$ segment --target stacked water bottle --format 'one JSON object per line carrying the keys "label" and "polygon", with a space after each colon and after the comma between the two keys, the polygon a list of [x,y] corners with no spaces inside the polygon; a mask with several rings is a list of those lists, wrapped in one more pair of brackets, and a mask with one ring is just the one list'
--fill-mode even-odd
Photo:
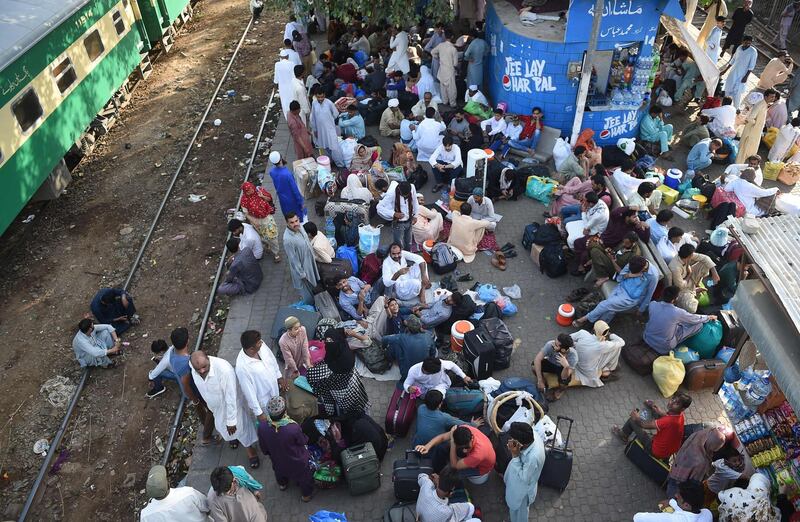
{"label": "stacked water bottle", "polygon": [[332,216],[326,217],[325,228],[324,232],[331,245],[335,251],[337,247],[337,243],[335,237],[335,225]]}

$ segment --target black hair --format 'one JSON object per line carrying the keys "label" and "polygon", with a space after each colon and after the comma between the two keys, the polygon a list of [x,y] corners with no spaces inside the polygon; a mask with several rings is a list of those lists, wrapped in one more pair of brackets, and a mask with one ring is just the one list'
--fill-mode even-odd
{"label": "black hair", "polygon": [[287,46],[292,46],[292,40],[290,39],[284,39],[284,45]]}
{"label": "black hair", "polygon": [[239,251],[240,243],[240,238],[236,237],[231,237],[226,243],[226,247],[228,251],[232,253],[236,253]]}
{"label": "black hair", "polygon": [[683,259],[687,258],[694,254],[696,249],[692,244],[688,243],[681,246],[678,252],[678,256]]}
{"label": "black hair", "polygon": [[456,428],[453,433],[452,438],[454,444],[458,447],[462,448],[468,446],[472,440],[473,436],[471,432],[467,426],[461,425]]}
{"label": "black hair", "polygon": [[[596,174],[591,177],[591,180],[594,184],[599,185],[606,187],[606,178],[604,174],[604,173],[600,174]],[[598,165],[602,169],[603,169],[602,165]]]}
{"label": "black hair", "polygon": [[295,65],[293,71],[296,78],[300,78],[303,74],[305,69],[303,65]]}
{"label": "black hair", "polygon": [[374,183],[375,187],[379,190],[383,190],[388,188],[389,184],[387,180],[382,178],[377,180]]}
{"label": "black hair", "polygon": [[558,343],[564,348],[569,348],[574,346],[574,341],[570,334],[562,333],[557,336]]}
{"label": "black hair", "polygon": [[684,392],[677,392],[674,396],[679,402],[683,410],[684,410],[691,406],[692,402],[692,397]]}
{"label": "black hair", "polygon": [[718,22],[725,22],[726,20],[727,19],[723,16],[718,16],[714,19]]}
{"label": "black hair", "polygon": [[679,288],[673,285],[665,287],[662,293],[662,301],[669,303],[673,302],[678,296],[680,292]]}
{"label": "black hair", "polygon": [[461,204],[460,208],[460,212],[462,215],[467,216],[471,215],[472,210],[472,206],[469,203],[465,202]]}
{"label": "black hair", "polygon": [[228,231],[230,232],[234,232],[238,230],[243,227],[243,222],[238,219],[234,218],[235,219],[231,219],[228,223]]}
{"label": "black hair", "polygon": [[428,107],[426,108],[425,117],[428,118],[434,118],[436,113],[436,109],[433,107]]}
{"label": "black hair", "polygon": [[289,107],[291,112],[292,111],[298,110],[301,108],[300,103],[296,100],[292,100]]}
{"label": "black hair", "polygon": [[690,506],[690,510],[694,513],[699,513],[704,504],[704,488],[702,484],[695,480],[688,480],[679,484],[678,488],[681,498]]}
{"label": "black hair", "polygon": [[304,222],[303,227],[309,237],[312,238],[317,235],[318,231],[318,228],[316,224],[310,221],[309,221],[305,223]]}
{"label": "black hair", "polygon": [[448,467],[439,474],[438,489],[447,493],[451,493],[455,490],[463,486],[461,479],[454,473]]}
{"label": "black hair", "polygon": [[448,135],[443,138],[442,143],[445,146],[449,146],[453,145],[454,142],[452,137]]}
{"label": "black hair", "polygon": [[261,338],[261,333],[256,330],[246,330],[241,334],[240,338],[240,342],[243,349],[255,347],[258,342]]}
{"label": "black hair", "polygon": [[504,113],[503,109],[502,109],[498,107],[493,110],[493,113],[496,114],[503,115]]}
{"label": "black hair", "polygon": [[733,104],[733,98],[729,96],[724,96],[721,103],[722,103],[723,106]]}
{"label": "black hair", "polygon": [[429,374],[434,374],[440,372],[442,367],[440,358],[434,357],[429,357],[423,360],[421,369],[424,373]]}
{"label": "black hair", "polygon": [[663,111],[661,107],[657,105],[652,105],[649,109],[649,114],[653,115],[654,114],[661,114]]}
{"label": "black hair", "polygon": [[655,184],[651,182],[642,182],[637,188],[637,192],[640,196],[644,197],[648,194],[652,194],[655,190]]}
{"label": "black hair", "polygon": [[218,495],[223,495],[231,490],[234,476],[228,467],[218,467],[213,470],[210,476],[210,480],[211,486]]}
{"label": "black hair", "polygon": [[291,211],[284,214],[285,221],[288,223],[289,220],[295,217],[298,217],[296,213],[297,212]]}
{"label": "black hair", "polygon": [[663,224],[667,223],[674,218],[674,212],[669,209],[663,209],[658,212],[656,219],[656,223]]}
{"label": "black hair", "polygon": [[596,192],[592,191],[587,193],[584,197],[586,201],[590,203],[595,204],[599,201],[599,197]]}
{"label": "black hair", "polygon": [[168,346],[165,340],[161,339],[157,339],[151,343],[151,352],[156,354],[165,352],[168,350]]}
{"label": "black hair", "polygon": [[89,332],[89,331],[92,327],[94,323],[92,319],[87,318],[83,318],[78,324],[78,330],[83,333],[85,334]]}
{"label": "black hair", "polygon": [[574,155],[576,155],[577,156],[586,152],[586,147],[582,145],[579,145],[574,148]]}
{"label": "black hair", "polygon": [[407,196],[412,193],[411,192],[411,183],[407,181],[401,181],[397,186],[397,188],[399,192],[402,196]]}
{"label": "black hair", "polygon": [[184,327],[178,327],[173,330],[170,335],[170,340],[175,349],[178,350],[184,349],[188,345],[189,336],[188,329]]}
{"label": "black hair", "polygon": [[443,395],[438,389],[432,389],[427,391],[424,398],[424,402],[429,411],[433,411],[439,408],[443,400]]}
{"label": "black hair", "polygon": [[463,295],[458,291],[453,291],[450,297],[455,305],[459,305],[462,303],[463,299]]}
{"label": "black hair", "polygon": [[682,228],[675,226],[676,227],[671,227],[668,231],[667,235],[668,239],[670,239],[683,236],[685,232]]}
{"label": "black hair", "polygon": [[638,236],[636,232],[632,231],[628,231],[623,237],[623,240],[627,239],[633,243],[634,243],[638,240]]}

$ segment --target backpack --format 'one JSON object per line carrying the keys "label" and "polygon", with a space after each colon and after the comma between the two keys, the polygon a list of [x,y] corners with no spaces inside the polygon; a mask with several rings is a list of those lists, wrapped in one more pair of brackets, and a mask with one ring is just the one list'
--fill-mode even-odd
{"label": "backpack", "polygon": [[539,226],[534,233],[533,239],[533,243],[544,246],[553,243],[561,241],[561,235],[556,225],[546,223],[546,224]]}
{"label": "backpack", "polygon": [[415,189],[418,191],[427,183],[428,179],[428,175],[426,171],[419,165],[416,170],[408,175],[407,181],[414,185]]}
{"label": "backpack", "polygon": [[356,353],[363,362],[369,371],[375,374],[383,374],[391,368],[392,364],[386,356],[386,350],[373,341],[369,346],[357,350]]}
{"label": "backpack", "polygon": [[362,262],[360,274],[360,279],[366,283],[372,285],[381,277],[382,271],[382,261],[378,258],[376,253],[371,253],[364,258]]}
{"label": "backpack", "polygon": [[522,245],[526,250],[530,251],[534,242],[534,238],[541,224],[535,222],[526,226],[523,233],[522,242],[521,240]]}
{"label": "backpack", "polygon": [[459,201],[467,201],[472,194],[474,189],[478,186],[477,177],[474,176],[469,178],[455,178],[455,199]]}
{"label": "backpack", "polygon": [[[339,246],[336,251],[336,257],[340,259],[347,259],[351,263],[353,270],[353,274],[358,274],[358,257],[355,246]],[[356,228],[356,238],[357,236],[357,226]]]}
{"label": "backpack", "polygon": [[561,245],[556,243],[551,243],[546,245],[540,253],[539,258],[540,271],[549,277],[556,278],[561,276],[567,273],[567,264],[563,249]]}
{"label": "backpack", "polygon": [[435,244],[431,251],[432,264],[433,270],[436,274],[444,274],[453,271],[456,267],[457,261],[450,247],[445,243],[439,243]]}

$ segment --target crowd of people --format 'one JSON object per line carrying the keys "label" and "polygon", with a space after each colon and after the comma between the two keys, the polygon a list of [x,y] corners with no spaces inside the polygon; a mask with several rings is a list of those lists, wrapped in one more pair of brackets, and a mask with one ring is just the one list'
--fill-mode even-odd
{"label": "crowd of people", "polygon": [[[328,22],[328,50],[318,54],[305,26],[293,16],[273,74],[298,161],[314,158],[319,193],[352,206],[366,206],[366,222],[349,209],[337,215],[333,232],[312,223],[305,191],[279,151],[269,153],[269,171],[279,206],[265,186],[243,183],[241,209],[228,220],[227,271],[216,293],[233,296],[255,293],[265,277],[261,262],[266,247],[278,264],[284,257],[301,307],[323,307],[322,294],[332,297],[335,319],[327,315],[310,332],[298,317],[287,316],[272,348],[257,330],[244,331],[235,364],[190,348],[187,328],[175,328],[167,340],[154,340],[149,399],[166,392],[165,381],[173,381],[201,418],[200,445],[244,446],[249,468],[259,469],[262,455],[268,456],[280,490],[296,486],[304,503],[312,500],[320,462],[336,461],[344,447],[370,441],[383,459],[390,436],[370,418],[370,401],[355,359],[370,350],[400,369],[396,389],[419,400],[413,447],[432,461],[434,474],[419,474],[418,520],[477,520],[476,506],[464,495],[464,481],[477,486],[487,481],[499,458],[480,415],[460,416],[446,408],[450,388],[470,387],[474,377],[448,348],[451,328],[456,321],[503,316],[496,304],[476,302],[475,292],[433,287],[432,272],[452,262],[472,262],[480,249],[492,252],[492,265],[501,270],[516,253],[511,243],[499,248],[494,234],[502,219],[492,200],[517,198],[523,191],[520,170],[506,161],[514,150],[526,156],[536,152],[545,116],[538,106],[528,115],[512,115],[491,106],[483,92],[483,61],[489,50],[479,22],[458,33],[443,24],[409,31],[387,25]],[[593,274],[596,289],[607,289],[603,298],[574,318],[575,333],[561,334],[541,347],[530,366],[541,402],[557,402],[571,387],[600,387],[619,378],[619,359],[626,342],[610,327],[619,313],[648,314],[641,341],[658,354],[667,354],[703,328],[732,296],[739,277],[748,275],[735,243],[703,240],[673,224],[675,213],[664,205],[663,177],[646,176],[648,151],[631,138],[600,148],[587,128],[551,174],[559,183],[533,240],[556,238],[575,275]],[[800,102],[800,83],[791,77],[792,59],[784,53],[771,60],[753,93],[743,91],[755,65],[756,52],[746,32],[750,2],[745,0],[724,43],[720,42],[724,16],[706,38],[705,51],[716,62],[728,48],[733,53],[721,71],[727,75],[718,93],[704,93],[703,82],[687,51],[668,41],[663,43],[659,87],[676,105],[698,100],[698,120],[679,134],[687,146],[686,172],[676,174],[708,198],[713,230],[729,215],[771,213],[777,189],[764,189],[759,145],[773,127],[770,161],[800,162],[800,118],[791,119]],[[637,514],[634,520],[712,520],[703,493],[720,494],[720,514],[729,508],[720,493],[735,487],[752,488],[754,500],[763,487],[736,437],[721,427],[685,426],[684,412],[693,399],[678,391],[663,410],[650,400],[611,432],[627,445],[633,435],[648,455],[672,462],[663,508],[673,513]],[[219,467],[212,472],[207,496],[187,487],[170,488],[164,467],[155,466],[147,477],[147,495],[152,499],[142,512],[142,520],[267,520],[258,482],[241,466]],[[124,348],[119,336],[140,321],[131,294],[111,287],[98,292],[72,343],[80,366],[110,367]],[[505,498],[512,522],[527,521],[545,459],[544,439],[527,422],[513,422],[508,432]],[[639,137],[657,157],[673,161],[676,133],[656,103],[640,121]],[[348,248],[370,218],[391,228],[392,243],[353,262],[335,247],[339,239]],[[491,149],[482,184],[466,183],[466,153],[473,148]],[[367,131],[368,125],[395,142],[389,163]],[[419,189],[430,172],[434,178],[433,194],[445,190],[440,204],[426,204]],[[298,386],[315,396],[309,414],[298,414]],[[712,163],[726,163],[725,177],[714,184],[704,173]],[[749,507],[754,514],[774,510],[768,499]],[[775,87],[791,78],[786,104]],[[670,282],[655,292],[667,270]]]}

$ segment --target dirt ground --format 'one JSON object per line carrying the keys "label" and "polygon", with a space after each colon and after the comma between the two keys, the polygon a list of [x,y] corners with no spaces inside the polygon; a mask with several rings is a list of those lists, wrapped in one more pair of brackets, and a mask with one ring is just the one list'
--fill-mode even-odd
{"label": "dirt ground", "polygon": [[[156,63],[154,72],[135,92],[118,123],[78,167],[67,193],[54,202],[25,209],[20,215],[37,214],[29,226],[16,222],[0,242],[0,334],[5,341],[0,360],[5,376],[0,382],[0,520],[17,518],[43,459],[32,452],[37,439],[52,439],[67,407],[51,407],[39,387],[53,376],[64,376],[76,385],[81,374],[71,348],[72,337],[95,292],[102,287],[122,285],[182,155],[248,21],[247,3],[236,0],[197,3],[194,17],[180,33],[173,49]],[[249,33],[221,93],[234,89],[235,96],[218,99],[182,172],[130,289],[143,321],[122,338],[130,343],[115,369],[93,371],[61,446],[60,471],[46,475],[44,491],[29,520],[138,520],[138,511],[145,502],[144,485],[148,468],[160,459],[180,394],[174,386],[153,401],[145,398],[152,340],[168,337],[173,327],[189,326],[194,344],[226,232],[223,212],[234,205],[254,141],[243,138],[247,132],[256,136],[272,86],[272,70],[282,36],[285,13],[265,13]],[[189,194],[206,196],[198,204],[188,201]],[[217,302],[214,311],[224,315],[224,306]],[[220,127],[209,123],[220,117]],[[263,170],[260,157],[255,168]]]}

